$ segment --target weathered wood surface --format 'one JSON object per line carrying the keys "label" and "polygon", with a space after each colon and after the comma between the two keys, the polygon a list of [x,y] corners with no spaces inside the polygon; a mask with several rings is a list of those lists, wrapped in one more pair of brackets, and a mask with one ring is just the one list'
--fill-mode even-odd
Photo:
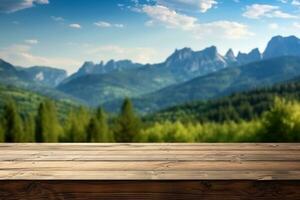
{"label": "weathered wood surface", "polygon": [[296,180],[300,180],[300,144],[0,144],[0,180]]}
{"label": "weathered wood surface", "polygon": [[38,200],[43,199],[52,200],[92,200],[103,199],[107,200],[126,199],[163,199],[190,200],[198,199],[215,200],[220,199],[233,200],[268,199],[300,200],[300,144],[1,144],[0,149],[0,200]]}
{"label": "weathered wood surface", "polygon": [[300,200],[300,194],[299,189],[300,181],[230,181],[225,181],[7,181],[0,183],[0,200],[42,200],[44,199],[51,200],[121,200],[125,199],[132,200],[153,200],[159,199],[182,200],[221,200],[219,199],[229,200]]}

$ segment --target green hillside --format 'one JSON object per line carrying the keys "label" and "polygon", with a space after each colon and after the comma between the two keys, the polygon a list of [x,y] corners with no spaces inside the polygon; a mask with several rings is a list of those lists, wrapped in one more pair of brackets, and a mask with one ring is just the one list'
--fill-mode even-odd
{"label": "green hillside", "polygon": [[[35,113],[40,103],[49,97],[27,90],[15,87],[16,86],[9,86],[1,84],[0,85],[0,112],[2,109],[4,104],[7,99],[12,99],[16,102],[21,113]],[[55,102],[60,117],[64,117],[66,113],[72,109],[78,107],[80,104],[77,102],[70,99],[62,99],[60,100],[55,100]]]}
{"label": "green hillside", "polygon": [[120,98],[129,97],[134,97],[155,91],[168,85],[175,83],[175,78],[167,68],[163,68],[158,66],[152,67],[146,65],[146,66],[137,69],[133,69],[113,72],[108,74],[96,74],[86,75],[82,77],[77,78],[60,85],[58,88],[58,90],[75,97],[83,100],[92,106],[97,106],[102,103],[116,99]]}
{"label": "green hillside", "polygon": [[262,113],[270,109],[273,104],[274,97],[278,96],[283,97],[287,99],[293,99],[300,100],[300,78],[284,83],[276,85],[272,87],[268,87],[247,92],[236,93],[232,95],[214,100],[204,101],[198,101],[192,102],[185,104],[172,107],[147,116],[146,119],[152,121],[162,121],[167,120],[174,121],[178,120],[185,121],[207,121],[222,122],[230,120],[236,121],[245,120],[250,120],[255,119],[261,117]]}

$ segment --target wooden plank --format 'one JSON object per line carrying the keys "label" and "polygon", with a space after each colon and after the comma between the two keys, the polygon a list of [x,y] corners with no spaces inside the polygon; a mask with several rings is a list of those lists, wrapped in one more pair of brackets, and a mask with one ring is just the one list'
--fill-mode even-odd
{"label": "wooden plank", "polygon": [[288,200],[295,200],[300,199],[299,181],[269,181],[265,182],[257,181],[142,181],[144,182],[136,181],[2,181],[0,184],[0,195],[1,199],[10,200],[14,200],[18,199],[27,200],[55,199],[74,200],[78,200],[87,199],[91,200],[106,199],[106,200],[127,199],[133,200],[142,199],[146,200],[161,199],[192,200],[197,200],[201,199],[210,200],[224,199],[229,200],[247,200],[251,199],[264,200],[264,199],[273,200],[281,199]]}
{"label": "wooden plank", "polygon": [[34,144],[26,143],[28,144],[4,144],[0,145],[0,150],[8,149],[11,150],[27,150],[25,149],[33,150],[35,149],[40,151],[47,150],[62,150],[67,151],[80,150],[84,149],[85,151],[106,150],[117,151],[122,150],[126,151],[133,150],[152,150],[156,151],[165,150],[181,151],[190,150],[195,150],[199,151],[203,150],[210,151],[216,150],[220,151],[222,150],[227,151],[238,150],[236,151],[253,150],[288,150],[300,150],[300,144],[279,144],[256,144],[240,143],[222,144],[224,143],[216,144],[206,144],[208,143],[200,144],[202,143],[182,144],[178,143],[172,144],[138,144],[140,143],[132,144],[70,144]]}
{"label": "wooden plank", "polygon": [[2,150],[0,156],[0,160],[2,155],[3,156],[9,155],[13,156],[22,156],[26,157],[39,156],[50,156],[59,155],[68,157],[69,156],[75,156],[73,155],[82,156],[88,155],[91,156],[97,156],[101,155],[106,156],[139,156],[137,155],[144,156],[152,155],[163,156],[168,156],[168,155],[172,156],[178,155],[186,156],[197,155],[204,155],[202,156],[209,155],[248,155],[263,154],[267,156],[278,155],[283,155],[288,154],[298,156],[300,155],[300,151],[291,151],[287,150],[287,151],[283,150],[279,151],[264,150],[256,151],[239,151],[235,150],[229,151],[221,151],[209,150],[198,152],[200,151],[180,151],[160,150],[146,151],[148,150],[140,151],[128,151],[124,150],[114,151],[83,151],[85,150],[77,151],[66,151],[58,150],[60,151],[53,150],[43,151],[33,150],[35,151],[25,150],[18,151],[14,150]]}
{"label": "wooden plank", "polygon": [[0,149],[0,199],[10,200],[23,199],[27,200],[44,199],[70,199],[74,200],[85,199],[93,200],[100,199],[177,199],[182,200],[197,199],[231,199],[235,200],[242,199],[272,199],[300,199],[300,144],[294,144],[1,144]]}
{"label": "wooden plank", "polygon": [[180,171],[113,171],[74,171],[40,171],[4,170],[0,170],[0,180],[300,180],[300,171],[255,171],[251,170],[247,171],[186,171],[188,170]]}
{"label": "wooden plank", "polygon": [[89,162],[96,161],[94,162],[101,161],[173,161],[226,161],[230,162],[241,161],[300,161],[300,154],[275,154],[271,155],[265,154],[241,154],[237,153],[223,154],[209,154],[191,155],[193,154],[185,155],[157,155],[152,153],[151,155],[145,154],[147,155],[90,155],[87,153],[84,155],[68,155],[46,154],[32,154],[34,155],[18,154],[14,155],[6,154],[4,155],[0,154],[0,162],[13,161],[29,162],[33,162],[40,161],[38,162],[55,161],[85,161]]}
{"label": "wooden plank", "polygon": [[300,180],[300,144],[2,144],[0,147],[0,176],[2,180],[31,180],[48,180],[52,179],[81,180],[89,179],[98,180],[116,180],[120,179],[129,180],[207,180],[221,180],[234,179],[245,180],[262,180],[266,179],[287,180]]}
{"label": "wooden plank", "polygon": [[53,171],[99,171],[100,174],[102,170],[103,171],[111,171],[112,176],[114,175],[114,171],[235,171],[247,170],[258,171],[286,171],[287,169],[290,171],[295,171],[300,170],[300,166],[299,162],[281,161],[237,161],[233,162],[221,161],[97,161],[93,162],[77,161],[59,161],[51,162],[47,162],[0,162],[0,171],[5,171],[9,170],[16,171]]}

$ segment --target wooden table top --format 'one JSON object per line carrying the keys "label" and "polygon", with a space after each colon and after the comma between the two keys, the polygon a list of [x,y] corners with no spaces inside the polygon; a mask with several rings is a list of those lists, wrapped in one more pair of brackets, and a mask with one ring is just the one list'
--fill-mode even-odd
{"label": "wooden table top", "polygon": [[208,144],[203,144],[0,144],[0,180],[300,180],[300,144]]}

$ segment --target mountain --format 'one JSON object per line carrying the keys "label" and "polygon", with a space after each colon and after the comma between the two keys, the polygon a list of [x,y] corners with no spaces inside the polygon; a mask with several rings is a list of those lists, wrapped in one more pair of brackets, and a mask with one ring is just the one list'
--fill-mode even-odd
{"label": "mountain", "polygon": [[170,57],[168,57],[164,64],[164,67],[170,68],[171,71],[175,76],[180,77],[185,80],[188,80],[193,77],[200,76],[214,72],[227,67],[228,64],[223,56],[219,54],[216,47],[212,46],[201,51],[194,52],[191,48],[185,48],[180,50],[176,50]]}
{"label": "mountain", "polygon": [[51,68],[48,68],[44,69],[40,67],[36,67],[27,69],[28,68],[17,67],[1,59],[0,60],[0,84],[7,86],[11,86],[26,90],[32,91],[51,98],[59,100],[67,100],[76,102],[83,103],[83,101],[62,92],[52,87],[50,87],[46,84],[42,84],[41,81],[35,80],[35,77],[33,72],[37,72],[35,70],[45,73],[49,73],[50,74],[45,74],[45,77],[51,77],[51,73],[57,71],[59,75],[60,74],[65,74],[60,70],[55,69]]}
{"label": "mountain", "polygon": [[176,82],[175,78],[167,68],[163,68],[158,66],[154,67],[150,65],[146,65],[139,68],[126,70],[122,71],[116,71],[111,73],[105,74],[91,74],[72,79],[61,84],[56,88],[60,91],[73,96],[77,98],[81,99],[91,106],[96,106],[107,101],[111,101],[115,99],[127,97],[136,97],[148,93],[153,92],[164,87],[172,84]]}
{"label": "mountain", "polygon": [[253,62],[260,61],[262,58],[262,56],[258,48],[256,48],[252,50],[247,54],[248,53],[243,53],[239,52],[237,57],[236,59],[239,64],[247,64]]}
{"label": "mountain", "polygon": [[296,77],[295,79],[269,87],[265,87],[245,92],[238,92],[228,96],[206,101],[197,101],[179,105],[162,110],[144,117],[146,121],[174,121],[178,120],[183,121],[212,121],[217,122],[247,120],[258,119],[265,111],[269,110],[273,103],[275,97],[282,97],[288,99],[300,100],[300,77]]}
{"label": "mountain", "polygon": [[[60,91],[81,99],[93,106],[116,100],[117,98],[147,96],[151,94],[160,96],[160,92],[167,92],[169,87],[173,88],[190,81],[195,78],[200,78],[227,69],[259,62],[266,64],[269,57],[275,58],[282,54],[290,56],[297,55],[296,51],[289,51],[284,49],[298,45],[299,39],[294,36],[287,37],[277,36],[272,38],[263,54],[256,48],[247,53],[241,53],[240,51],[236,57],[230,48],[224,57],[218,52],[217,47],[213,46],[204,49],[200,51],[194,51],[190,48],[176,49],[163,63],[143,65],[135,64],[130,61],[111,61],[105,64],[102,61],[99,65],[91,62],[86,62],[77,73],[76,73],[57,87]],[[220,88],[216,88],[212,96],[222,90],[223,85],[220,85]],[[281,44],[285,53],[277,53],[276,49],[280,49]],[[155,107],[159,108],[167,101],[159,100],[158,104],[162,103],[161,106],[156,105]],[[185,100],[184,90],[179,92]],[[191,88],[184,88],[192,94]],[[171,93],[178,92],[174,88]],[[203,83],[199,82],[196,83],[201,86]],[[276,48],[274,52],[271,51],[272,48]],[[229,80],[232,75],[227,75]],[[237,69],[232,69],[234,73]],[[219,83],[219,80],[213,80]],[[151,98],[156,99],[153,95]],[[248,77],[244,77],[246,81]],[[252,84],[256,84],[254,81]],[[191,96],[197,96],[197,94]]]}
{"label": "mountain", "polygon": [[[293,78],[300,74],[300,57],[293,57],[288,56],[284,57],[281,57],[248,64],[243,66],[227,68],[211,74],[193,79],[184,83],[171,86],[158,91],[133,100],[136,107],[143,112],[149,112],[184,103],[197,100],[206,100],[228,95],[234,92],[243,91],[266,86],[270,86],[276,83],[279,83]],[[105,107],[111,110],[118,105],[120,105],[120,101],[116,101],[104,104]]]}
{"label": "mountain", "polygon": [[135,69],[142,66],[142,64],[136,63],[134,63],[130,60],[121,60],[119,61],[111,60],[106,63],[105,65],[103,61],[102,61],[98,64],[88,61],[83,64],[81,68],[67,79],[63,82],[67,82],[69,81],[86,75],[101,74],[107,74],[111,72],[118,72],[131,69]]}
{"label": "mountain", "polygon": [[35,67],[25,68],[17,68],[21,71],[27,74],[27,77],[34,82],[39,83],[39,84],[54,88],[55,87],[65,79],[67,78],[67,72],[64,70],[50,67],[34,66]]}
{"label": "mountain", "polygon": [[237,58],[236,58],[234,53],[232,49],[229,49],[225,55],[225,58],[228,63],[236,63],[237,62]]}
{"label": "mountain", "polygon": [[268,44],[266,49],[263,54],[264,59],[267,59],[282,56],[288,56],[286,55],[293,56],[300,56],[300,39],[294,36],[284,37],[280,36],[276,36],[272,38]]}
{"label": "mountain", "polygon": [[30,83],[30,79],[27,74],[18,70],[17,69],[16,67],[9,63],[1,59],[0,60],[0,83],[7,84],[17,85],[21,86],[26,85],[29,81]]}
{"label": "mountain", "polygon": [[135,64],[130,61],[113,61],[109,62],[104,66],[102,62],[98,65],[88,62],[84,64],[78,72],[73,75],[66,81],[62,82],[57,88],[61,91],[83,100],[90,105],[95,106],[105,102],[120,98],[129,97],[135,97],[147,94],[171,85],[181,83],[196,77],[205,75],[225,68],[229,66],[227,63],[225,58],[219,54],[216,47],[212,46],[201,51],[194,51],[188,48],[177,50],[171,55],[164,62],[151,65],[149,64],[145,65]]}
{"label": "mountain", "polygon": [[17,75],[17,71],[14,67],[14,66],[9,63],[5,62],[4,60],[0,59],[0,73],[1,77],[4,76],[2,77],[9,76],[19,76]]}

